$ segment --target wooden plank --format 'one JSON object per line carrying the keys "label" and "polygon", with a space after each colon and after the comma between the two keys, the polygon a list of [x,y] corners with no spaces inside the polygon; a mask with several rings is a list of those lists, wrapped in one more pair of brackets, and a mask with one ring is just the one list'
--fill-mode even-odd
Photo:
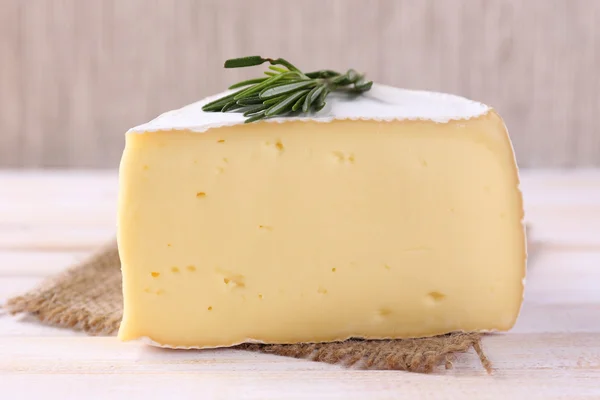
{"label": "wooden plank", "polygon": [[[600,292],[596,283],[600,281],[600,251],[567,251],[550,248],[542,248],[532,256],[528,266],[527,289],[526,294],[540,302],[558,303],[566,301],[573,302],[600,301]],[[7,251],[0,250],[0,276],[47,276],[61,272],[66,268],[87,258],[92,252],[86,251]],[[562,283],[557,287],[557,282]]]}
{"label": "wooden plank", "polygon": [[551,208],[544,211],[533,211],[527,212],[527,220],[532,226],[532,234],[531,238],[539,249],[560,249],[576,251],[596,251],[600,250],[600,231],[597,226],[600,226],[600,212],[595,212],[583,210],[575,211],[572,208],[565,210],[558,208]]}
{"label": "wooden plank", "polygon": [[176,393],[178,399],[245,399],[249,400],[314,399],[372,400],[395,399],[459,399],[463,398],[483,400],[494,399],[562,400],[597,399],[600,394],[593,379],[598,379],[597,371],[564,371],[560,377],[550,371],[518,371],[521,376],[512,379],[483,377],[428,376],[415,374],[383,372],[366,373],[342,371],[315,371],[299,373],[295,371],[274,372],[257,370],[250,372],[181,372],[145,374],[122,374],[114,373],[110,375],[87,373],[84,367],[76,374],[61,374],[60,371],[44,375],[14,374],[3,379],[3,390],[9,393],[18,393],[26,399],[40,398],[58,400],[68,398],[103,399],[164,399]]}
{"label": "wooden plank", "polygon": [[541,304],[595,304],[600,302],[600,252],[585,252],[541,250],[536,257],[528,267],[526,282],[526,298]]}
{"label": "wooden plank", "polygon": [[22,164],[21,156],[22,152],[22,126],[24,117],[26,113],[22,95],[24,91],[24,72],[21,67],[23,61],[22,46],[23,35],[21,29],[23,4],[18,0],[4,0],[2,4],[2,12],[0,12],[0,56],[2,60],[0,64],[0,112],[0,159],[0,165],[17,165]]}
{"label": "wooden plank", "polygon": [[36,277],[45,277],[59,273],[78,262],[83,260],[90,254],[87,252],[57,252],[37,251],[33,252],[23,251],[4,251],[0,250],[0,277],[25,277],[29,276]]}
{"label": "wooden plank", "polygon": [[[592,0],[555,0],[549,6],[546,0],[506,0],[499,2],[447,0],[443,1],[377,0],[365,8],[359,0],[332,1],[306,0],[291,8],[277,0],[255,0],[253,7],[235,0],[206,0],[200,8],[194,0],[147,0],[108,0],[83,7],[78,0],[30,2],[3,0],[1,57],[8,62],[6,83],[0,101],[0,110],[7,110],[0,119],[0,130],[8,137],[0,164],[16,166],[82,166],[112,167],[117,166],[125,130],[163,112],[217,92],[247,73],[222,71],[224,58],[256,53],[289,58],[303,68],[355,68],[379,82],[412,88],[448,91],[490,103],[506,118],[521,163],[528,166],[578,166],[599,165],[600,153],[597,111],[600,107],[600,60],[598,49],[600,3]],[[294,31],[291,37],[273,36],[272,31]],[[325,36],[329,46],[321,46]]]}
{"label": "wooden plank", "polygon": [[[4,225],[0,224],[0,252],[4,251],[49,252],[54,252],[93,251],[116,235],[114,226],[91,227],[55,226],[41,226],[36,224],[26,225]],[[0,270],[3,268],[0,263]]]}
{"label": "wooden plank", "polygon": [[2,225],[35,225],[43,227],[61,225],[67,225],[86,228],[116,226],[117,207],[115,202],[109,202],[98,207],[86,203],[84,199],[76,200],[72,199],[67,202],[60,204],[49,205],[36,202],[27,203],[26,201],[19,203],[13,203],[9,205],[4,205],[0,204],[0,221],[2,221]]}
{"label": "wooden plank", "polygon": [[[486,376],[473,352],[457,357],[454,370],[441,370],[433,375],[345,370],[337,366],[229,350],[195,351],[173,351],[151,348],[135,343],[120,343],[114,338],[92,338],[66,330],[43,326],[30,316],[13,317],[0,314],[0,395],[17,393],[24,398],[154,398],[176,393],[179,397],[226,398],[325,398],[364,399],[392,398],[403,395],[409,398],[529,398],[533,399],[600,398],[600,289],[600,250],[598,246],[600,170],[570,174],[529,171],[524,174],[524,189],[535,238],[542,240],[529,265],[524,306],[514,329],[510,333],[489,335],[484,338],[484,347],[497,369],[493,377]],[[0,188],[14,187],[7,197],[0,196],[0,240],[0,305],[10,295],[22,293],[38,284],[43,277],[57,272],[88,254],[87,248],[106,234],[112,235],[113,227],[90,214],[115,212],[111,197],[117,194],[114,171],[107,173],[30,173],[24,179],[13,173],[0,172]],[[48,197],[33,196],[36,186],[47,189]],[[1,218],[17,211],[21,213],[9,223]],[[24,197],[30,209],[14,207]],[[41,224],[27,214],[42,215]],[[69,218],[63,216],[73,209],[77,210]]]}
{"label": "wooden plank", "polygon": [[[539,304],[526,300],[518,320],[510,334],[557,333],[600,333],[600,319],[594,316],[600,315],[600,303],[571,305],[553,304]],[[83,336],[85,334],[67,329],[57,328],[42,324],[34,317],[25,315],[19,316],[3,315],[0,309],[0,337],[7,336],[29,337],[50,336]],[[32,281],[30,288],[38,283]],[[4,299],[0,297],[0,305]],[[22,287],[28,288],[27,284]]]}
{"label": "wooden plank", "polygon": [[[600,291],[597,284],[600,280],[600,251],[567,251],[548,248],[542,248],[534,255],[529,263],[526,290],[526,296],[540,303],[583,303],[600,301]],[[92,252],[86,251],[0,251],[0,276],[47,276],[61,272],[66,268],[86,259]]]}
{"label": "wooden plank", "polygon": [[[112,232],[116,225],[116,203],[118,186],[117,171],[30,171],[24,172],[0,171],[0,188],[7,188],[0,197],[0,248],[2,244],[2,237],[25,230],[30,226],[46,231],[63,226],[86,230],[105,229]],[[537,240],[546,245],[577,249],[600,249],[600,202],[600,170],[585,170],[574,172],[523,170],[522,175],[527,221],[532,222]]]}
{"label": "wooden plank", "polygon": [[[600,291],[597,286],[600,281],[600,252],[582,252],[544,251],[537,255],[536,263],[529,266],[524,305],[521,314],[514,329],[517,333],[548,332],[600,332],[600,318],[596,318],[600,313]],[[56,257],[53,265],[48,262],[47,253],[30,253],[0,252],[0,302],[8,296],[24,292],[40,282],[41,277],[58,273],[77,259],[85,258],[88,254],[78,253],[49,253]],[[36,334],[25,325],[20,331],[12,325],[11,331],[26,335]],[[0,336],[7,334],[0,323]]]}
{"label": "wooden plank", "polygon": [[[39,201],[51,199],[58,199],[63,201],[70,198],[80,199],[84,198],[90,201],[112,202],[116,200],[118,188],[118,174],[116,170],[96,171],[73,170],[75,171],[55,170],[33,171],[0,170],[0,187],[9,189],[3,191],[0,200],[0,204],[10,204],[16,200],[21,201]],[[544,207],[570,207],[578,206],[593,207],[600,206],[600,169],[593,169],[572,171],[552,170],[534,170],[522,169],[521,174],[521,187],[524,194],[526,206],[531,208]]]}
{"label": "wooden plank", "polygon": [[[85,192],[95,197],[96,193],[107,191],[114,194],[118,188],[118,172],[116,168],[102,170],[84,170],[80,169],[70,170],[59,169],[29,170],[20,170],[0,169],[0,182],[3,188],[10,184],[10,190],[2,193],[7,196],[15,193],[19,195],[26,194],[55,193],[82,193],[81,187],[85,187]],[[534,198],[550,205],[559,200],[597,203],[600,193],[597,183],[600,178],[600,169],[594,168],[570,170],[552,169],[535,169],[521,168],[520,173],[522,189],[526,192],[537,192],[546,193],[550,192],[553,196],[548,198]],[[592,197],[586,196],[591,193]]]}
{"label": "wooden plank", "polygon": [[582,332],[600,334],[600,302],[592,302],[580,304],[541,304],[532,299],[526,298],[516,324],[510,333],[571,333]]}
{"label": "wooden plank", "polygon": [[2,196],[0,196],[0,203],[9,204],[13,201],[44,201],[49,199],[82,198],[110,201],[116,200],[118,185],[118,170],[111,170],[0,170],[0,188],[2,188]]}
{"label": "wooden plank", "polygon": [[8,298],[14,296],[19,295],[33,288],[37,285],[43,281],[43,277],[35,276],[12,276],[8,277],[0,277],[0,305]]}
{"label": "wooden plank", "polygon": [[[15,316],[5,315],[4,311],[0,310],[0,337],[5,336],[13,336],[22,337],[26,336],[31,337],[54,337],[61,336],[65,337],[86,336],[84,333],[65,328],[60,328],[42,324],[34,316],[26,315]],[[0,298],[0,305],[2,301]]]}
{"label": "wooden plank", "polygon": [[319,363],[231,350],[183,351],[150,348],[136,343],[120,343],[114,338],[30,338],[8,337],[0,338],[0,373],[3,377],[3,390],[18,390],[21,395],[29,396],[50,394],[56,398],[72,397],[99,398],[110,395],[114,398],[154,397],[176,392],[179,398],[201,394],[203,398],[340,398],[388,398],[401,394],[407,398],[524,398],[537,399],[584,398],[600,395],[600,334],[511,334],[487,336],[484,340],[484,348],[495,362],[496,370],[493,376],[487,376],[472,353],[459,358],[452,370],[440,370],[437,374],[429,375],[379,371],[375,372],[351,370]]}

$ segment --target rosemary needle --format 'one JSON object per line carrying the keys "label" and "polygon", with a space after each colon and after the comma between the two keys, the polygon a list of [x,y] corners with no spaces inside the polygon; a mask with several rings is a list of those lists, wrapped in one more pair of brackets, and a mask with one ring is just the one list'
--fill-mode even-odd
{"label": "rosemary needle", "polygon": [[267,118],[320,111],[326,104],[325,99],[329,93],[337,91],[360,94],[371,89],[373,82],[364,80],[364,76],[351,69],[343,74],[332,70],[322,70],[305,73],[286,60],[281,58],[274,59],[257,56],[251,56],[225,60],[224,68],[237,68],[255,66],[268,62],[270,66],[264,77],[246,80],[233,84],[228,88],[240,90],[204,105],[203,110],[207,112],[241,112],[246,118],[245,123],[257,121]]}

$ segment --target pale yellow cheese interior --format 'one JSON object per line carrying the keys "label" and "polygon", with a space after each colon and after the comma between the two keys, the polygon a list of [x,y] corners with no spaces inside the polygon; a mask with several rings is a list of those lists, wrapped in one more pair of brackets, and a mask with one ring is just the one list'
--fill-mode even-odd
{"label": "pale yellow cheese interior", "polygon": [[423,337],[455,331],[508,330],[514,325],[522,302],[525,267],[525,239],[522,225],[523,209],[513,152],[502,120],[493,110],[478,118],[440,123],[428,121],[358,121],[258,123],[213,129],[203,133],[172,131],[129,133],[121,165],[118,234],[124,285],[124,317],[118,336],[124,340],[147,337],[161,345],[191,347],[227,346],[247,341],[278,343],[335,341],[350,337],[381,338]]}

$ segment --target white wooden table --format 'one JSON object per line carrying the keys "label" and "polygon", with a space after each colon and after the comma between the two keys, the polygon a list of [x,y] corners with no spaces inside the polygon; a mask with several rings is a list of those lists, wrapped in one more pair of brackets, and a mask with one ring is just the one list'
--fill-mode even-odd
{"label": "white wooden table", "polygon": [[[536,245],[529,264],[525,303],[518,323],[512,332],[484,337],[483,344],[496,369],[492,376],[486,375],[474,354],[461,355],[452,370],[441,370],[433,375],[396,372],[346,370],[337,366],[267,355],[228,350],[200,351],[173,351],[151,348],[135,343],[119,343],[116,338],[88,337],[70,331],[38,325],[31,317],[16,318],[0,314],[0,398],[83,399],[93,398],[112,399],[192,398],[304,399],[473,398],[515,399],[600,398],[600,171],[522,171],[522,184],[525,197],[527,220],[533,224],[532,234]],[[0,303],[10,295],[25,291],[47,276],[82,258],[114,234],[117,187],[117,172],[30,172],[0,171]]]}

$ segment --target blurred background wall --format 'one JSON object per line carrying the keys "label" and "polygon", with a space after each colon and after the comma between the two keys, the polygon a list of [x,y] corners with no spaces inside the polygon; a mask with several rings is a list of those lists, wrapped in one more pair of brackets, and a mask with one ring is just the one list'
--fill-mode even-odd
{"label": "blurred background wall", "polygon": [[462,95],[493,105],[506,120],[521,166],[564,168],[600,166],[600,0],[169,0],[0,0],[0,167],[33,168],[81,168],[96,167],[117,168],[127,129],[170,109],[176,108],[222,90],[239,78],[261,74],[263,69],[223,70],[222,63],[227,58],[249,55],[283,57],[306,69],[354,67],[377,81],[402,87],[443,91]]}

